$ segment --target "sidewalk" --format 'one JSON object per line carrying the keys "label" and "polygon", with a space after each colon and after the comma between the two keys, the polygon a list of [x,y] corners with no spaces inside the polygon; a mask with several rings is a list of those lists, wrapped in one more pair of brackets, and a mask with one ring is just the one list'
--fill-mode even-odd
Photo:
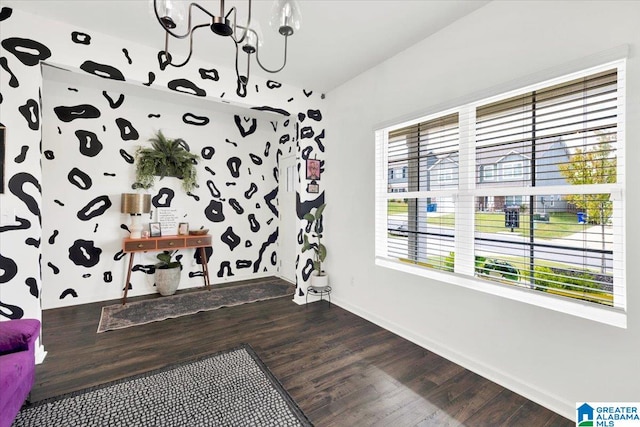
{"label": "sidewalk", "polygon": [[[599,225],[587,227],[581,232],[575,233],[560,239],[552,239],[548,240],[549,243],[558,245],[601,250],[603,249],[602,240],[602,227]],[[612,226],[604,226],[604,235],[605,241],[604,250],[613,250],[613,245]]]}

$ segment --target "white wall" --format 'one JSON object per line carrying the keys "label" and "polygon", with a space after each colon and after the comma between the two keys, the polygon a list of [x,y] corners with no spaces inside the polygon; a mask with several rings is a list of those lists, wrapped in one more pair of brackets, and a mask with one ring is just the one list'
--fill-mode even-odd
{"label": "white wall", "polygon": [[631,222],[640,208],[636,189],[640,183],[640,170],[634,167],[634,160],[640,160],[640,71],[638,18],[640,14],[640,2],[525,2],[493,2],[329,93],[328,127],[339,140],[339,148],[329,153],[327,160],[341,175],[326,177],[332,196],[326,212],[327,269],[331,275],[336,303],[570,418],[575,418],[575,403],[579,401],[635,401],[640,395],[640,376],[637,366],[640,355],[640,290],[634,282],[640,271],[636,256],[640,251],[640,242],[633,227],[626,227],[628,294],[628,328],[623,329],[448,284],[378,267],[374,263],[374,127],[400,118],[419,117],[421,113],[473,96],[547,70],[564,68],[568,64],[626,44],[630,46],[627,74],[627,171],[627,216]]}

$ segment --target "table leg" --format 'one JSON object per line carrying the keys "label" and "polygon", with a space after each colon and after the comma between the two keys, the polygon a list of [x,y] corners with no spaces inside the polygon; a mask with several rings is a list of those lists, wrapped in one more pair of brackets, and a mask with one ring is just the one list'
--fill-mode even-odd
{"label": "table leg", "polygon": [[135,252],[131,252],[130,254],[128,267],[126,280],[125,282],[124,295],[122,301],[122,305],[125,305],[127,297],[129,286],[133,263]]}
{"label": "table leg", "polygon": [[209,272],[208,267],[208,262],[205,248],[203,247],[199,247],[200,253],[200,257],[201,259],[203,276],[204,276],[205,287],[209,290],[211,289],[210,284]]}

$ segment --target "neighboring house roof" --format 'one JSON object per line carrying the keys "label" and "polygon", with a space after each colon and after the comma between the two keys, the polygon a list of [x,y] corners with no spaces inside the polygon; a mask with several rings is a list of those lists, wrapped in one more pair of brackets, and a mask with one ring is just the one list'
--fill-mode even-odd
{"label": "neighboring house roof", "polygon": [[429,164],[426,165],[428,165],[427,169],[429,170],[436,169],[436,166],[440,166],[444,164],[446,162],[452,163],[457,166],[458,164],[458,154],[456,153],[450,153],[442,157],[440,157],[429,166]]}
{"label": "neighboring house roof", "polygon": [[523,158],[523,159],[530,160],[530,157],[517,151],[512,149],[506,154],[502,156],[496,161],[493,163],[499,163],[503,162],[506,158],[513,156],[519,156]]}

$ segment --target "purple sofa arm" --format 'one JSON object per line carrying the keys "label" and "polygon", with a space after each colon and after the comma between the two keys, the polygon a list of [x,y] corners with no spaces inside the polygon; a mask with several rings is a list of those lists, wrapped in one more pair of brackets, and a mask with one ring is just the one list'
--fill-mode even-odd
{"label": "purple sofa arm", "polygon": [[28,396],[35,382],[35,344],[40,332],[40,322],[35,319],[19,319],[0,322],[0,427],[9,427]]}

